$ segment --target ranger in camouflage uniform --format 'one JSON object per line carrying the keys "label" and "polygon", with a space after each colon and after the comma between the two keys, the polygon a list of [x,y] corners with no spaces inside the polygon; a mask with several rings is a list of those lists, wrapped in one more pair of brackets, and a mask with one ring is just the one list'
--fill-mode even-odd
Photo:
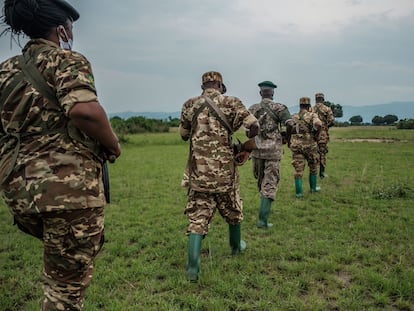
{"label": "ranger in camouflage uniform", "polygon": [[[104,240],[104,209],[105,201],[102,179],[102,161],[107,158],[117,158],[120,154],[120,146],[103,109],[98,102],[90,64],[84,56],[70,50],[73,38],[72,22],[79,18],[78,12],[66,2],[61,0],[4,0],[4,19],[13,35],[26,34],[31,39],[23,49],[23,57],[15,56],[0,64],[0,189],[19,229],[41,240],[44,246],[44,298],[41,310],[82,310],[86,290],[92,278],[93,260],[101,248]],[[39,75],[37,81],[32,75]]]}
{"label": "ranger in camouflage uniform", "polygon": [[300,100],[300,109],[299,113],[293,115],[293,122],[288,125],[288,132],[290,136],[288,139],[288,145],[292,153],[292,164],[295,170],[295,181],[296,197],[300,199],[303,195],[302,190],[302,179],[306,162],[307,161],[309,168],[309,180],[311,192],[316,192],[320,190],[317,186],[317,173],[319,161],[319,156],[317,143],[316,139],[322,126],[322,123],[315,112],[310,111],[310,97],[302,97]]}
{"label": "ranger in camouflage uniform", "polygon": [[283,139],[282,135],[286,134],[285,128],[287,123],[291,121],[291,116],[287,107],[282,104],[273,102],[274,90],[277,86],[272,81],[264,81],[258,84],[262,100],[260,103],[252,105],[249,110],[259,121],[260,131],[256,139],[256,145],[261,147],[252,151],[253,172],[255,177],[258,181],[258,187],[261,197],[257,227],[260,228],[267,228],[273,226],[268,221],[272,202],[274,202],[280,179],[280,162],[283,157]]}
{"label": "ranger in camouflage uniform", "polygon": [[322,126],[319,134],[318,141],[318,146],[320,157],[320,167],[319,174],[320,178],[324,178],[325,176],[326,160],[326,156],[328,152],[329,132],[329,128],[334,125],[334,121],[335,121],[332,109],[324,104],[324,93],[316,93],[315,96],[315,104],[312,108],[313,112],[318,114],[319,119],[322,121]]}
{"label": "ranger in camouflage uniform", "polygon": [[[245,243],[241,239],[240,223],[243,219],[242,202],[240,198],[239,183],[239,177],[236,166],[231,137],[232,133],[243,126],[247,129],[248,137],[253,138],[258,133],[258,123],[255,117],[248,111],[240,100],[235,97],[222,95],[223,91],[223,82],[221,74],[215,70],[202,75],[202,95],[187,100],[183,105],[181,114],[180,133],[183,140],[190,141],[189,158],[185,175],[188,179],[185,183],[188,187],[188,200],[185,211],[190,223],[187,230],[189,237],[189,242],[187,266],[187,278],[191,281],[198,280],[201,244],[202,240],[208,233],[216,208],[229,225],[229,236],[232,253],[236,254],[245,249]],[[243,150],[250,151],[250,147],[245,144]]]}

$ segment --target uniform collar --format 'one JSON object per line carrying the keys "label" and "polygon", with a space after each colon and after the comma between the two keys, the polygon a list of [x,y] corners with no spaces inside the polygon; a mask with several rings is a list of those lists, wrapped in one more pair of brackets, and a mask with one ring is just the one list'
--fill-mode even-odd
{"label": "uniform collar", "polygon": [[39,46],[48,46],[56,48],[59,48],[59,46],[55,43],[51,41],[44,39],[32,39],[28,41],[22,50],[23,54],[24,53],[30,49],[33,49]]}

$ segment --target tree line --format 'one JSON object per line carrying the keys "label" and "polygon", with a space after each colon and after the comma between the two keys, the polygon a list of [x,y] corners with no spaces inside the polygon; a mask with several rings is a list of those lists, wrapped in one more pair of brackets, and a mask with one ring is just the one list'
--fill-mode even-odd
{"label": "tree line", "polygon": [[[374,125],[391,125],[395,124],[396,121],[398,121],[398,116],[389,114],[384,116],[379,116],[377,115],[372,118],[371,123]],[[357,116],[352,116],[349,120],[352,126],[353,125],[361,125],[363,122],[363,118],[359,115],[355,115]]]}
{"label": "tree line", "polygon": [[[397,129],[414,129],[414,119],[405,119],[399,120],[397,116],[395,115],[389,114],[382,117],[377,115],[373,117],[371,121],[372,125],[376,126],[387,125],[395,125]],[[359,115],[355,115],[357,116],[352,116],[349,120],[350,125],[363,125],[363,118]]]}
{"label": "tree line", "polygon": [[[371,120],[371,124],[375,126],[386,125],[395,125],[397,129],[414,129],[414,119],[405,119],[401,120],[397,123],[399,119],[396,115],[388,114],[384,116],[375,115]],[[349,123],[346,122],[342,123],[336,122],[336,126],[360,125],[364,125],[362,116],[356,115],[348,119]],[[341,105],[332,103],[328,101],[326,101],[323,103],[331,108],[335,118],[341,118],[343,115],[343,110]]]}
{"label": "tree line", "polygon": [[174,118],[170,117],[166,120],[148,118],[141,116],[134,116],[127,119],[123,119],[117,116],[113,116],[110,120],[112,127],[119,137],[120,141],[121,140],[125,139],[125,135],[131,134],[148,133],[157,133],[168,132],[171,127],[178,127],[180,122],[179,118]]}
{"label": "tree line", "polygon": [[[180,119],[170,117],[164,120],[147,118],[142,116],[134,116],[127,119],[123,119],[117,116],[110,118],[111,125],[121,140],[125,138],[125,135],[131,134],[148,133],[155,133],[168,132],[171,127],[178,127],[180,123]],[[400,120],[397,124],[398,118],[396,115],[389,114],[384,116],[376,116],[372,118],[372,125],[395,125],[399,129],[414,129],[414,119],[408,119]],[[324,104],[331,108],[335,118],[341,118],[343,115],[343,109],[341,105],[333,103],[325,100]],[[336,122],[336,126],[360,125],[364,124],[362,116],[358,115],[352,117],[345,123]]]}

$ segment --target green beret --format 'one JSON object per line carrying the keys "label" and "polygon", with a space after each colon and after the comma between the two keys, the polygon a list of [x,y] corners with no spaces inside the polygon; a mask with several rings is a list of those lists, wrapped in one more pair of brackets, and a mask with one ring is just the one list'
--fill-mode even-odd
{"label": "green beret", "polygon": [[264,81],[262,82],[257,85],[261,88],[270,88],[272,89],[277,88],[277,84],[276,86],[273,82],[269,81]]}

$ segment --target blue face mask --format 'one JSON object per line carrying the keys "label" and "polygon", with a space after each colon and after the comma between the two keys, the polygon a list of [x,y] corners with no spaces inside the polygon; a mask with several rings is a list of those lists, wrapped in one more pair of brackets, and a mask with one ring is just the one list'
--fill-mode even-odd
{"label": "blue face mask", "polygon": [[67,40],[68,41],[64,41],[59,35],[59,31],[58,30],[59,43],[61,48],[64,49],[68,50],[72,50],[73,46],[73,40],[69,38],[64,27],[62,26],[60,26],[57,28],[61,27],[65,36]]}
{"label": "blue face mask", "polygon": [[64,49],[68,50],[72,50],[73,44],[73,40],[69,38],[67,42],[63,41],[60,37],[59,39],[59,43],[61,48]]}

